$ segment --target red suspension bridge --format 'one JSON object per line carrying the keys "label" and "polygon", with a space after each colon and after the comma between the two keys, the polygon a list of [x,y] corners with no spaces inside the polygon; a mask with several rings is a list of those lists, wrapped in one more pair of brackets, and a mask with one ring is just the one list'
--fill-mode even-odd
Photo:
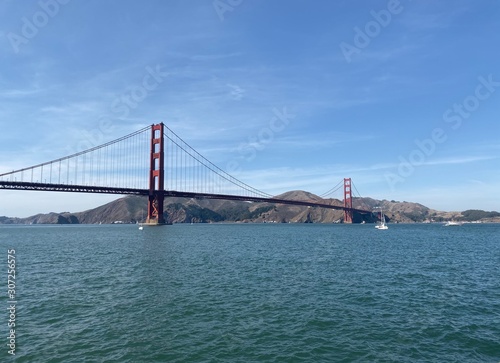
{"label": "red suspension bridge", "polygon": [[[346,178],[336,186],[343,187],[344,201],[342,206],[316,202],[281,199],[254,188],[228,174],[200,154],[162,123],[152,125],[110,142],[61,158],[29,167],[0,174],[0,189],[89,193],[98,193],[148,196],[147,224],[165,224],[165,219],[163,209],[165,197],[181,197],[201,199],[218,199],[296,205],[340,210],[344,210],[344,223],[352,223],[354,213],[371,214],[370,211],[352,208],[353,200],[351,178]],[[324,195],[336,190],[335,187]]]}

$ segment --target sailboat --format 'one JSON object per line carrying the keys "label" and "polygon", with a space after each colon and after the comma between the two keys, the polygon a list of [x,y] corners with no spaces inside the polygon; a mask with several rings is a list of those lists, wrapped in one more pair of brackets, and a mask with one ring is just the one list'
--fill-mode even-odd
{"label": "sailboat", "polygon": [[[139,223],[139,228],[137,229],[142,230],[144,229],[144,225],[141,221],[141,223]],[[144,211],[142,211],[142,215],[141,219],[143,222],[144,218]]]}
{"label": "sailboat", "polygon": [[388,226],[386,225],[385,216],[382,210],[381,211],[381,221],[374,227],[378,229],[384,230],[388,229]]}

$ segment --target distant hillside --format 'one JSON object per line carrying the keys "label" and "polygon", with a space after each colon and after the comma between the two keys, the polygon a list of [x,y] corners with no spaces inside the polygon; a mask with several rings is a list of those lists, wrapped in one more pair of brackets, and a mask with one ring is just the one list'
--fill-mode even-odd
{"label": "distant hillside", "polygon": [[[279,204],[259,203],[205,199],[173,198],[165,198],[164,209],[167,222],[174,223],[252,222],[261,223],[343,223],[344,211],[315,207],[308,207]],[[93,209],[76,213],[69,212],[40,214],[26,218],[18,218],[0,217],[0,224],[90,224],[129,223],[144,222],[146,215],[147,197],[127,196]],[[353,198],[353,208],[375,211],[382,209],[388,222],[412,223],[417,222],[438,222],[449,220],[500,222],[500,213],[475,210],[470,210],[462,212],[443,212],[430,209],[418,203],[378,200],[370,198]],[[316,195],[305,191],[296,190],[281,194],[275,197],[282,199],[289,200],[312,201],[332,205],[343,206],[343,202],[337,199],[323,199]],[[377,218],[375,214],[364,215],[354,214],[354,223],[374,223]]]}

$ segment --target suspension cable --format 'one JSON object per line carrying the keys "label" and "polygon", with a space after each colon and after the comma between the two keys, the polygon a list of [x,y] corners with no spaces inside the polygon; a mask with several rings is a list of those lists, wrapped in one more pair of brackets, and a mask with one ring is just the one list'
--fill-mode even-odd
{"label": "suspension cable", "polygon": [[321,198],[324,198],[336,192],[340,189],[342,188],[343,184],[343,180],[341,180],[332,188],[326,192],[320,195]]}
{"label": "suspension cable", "polygon": [[362,198],[360,193],[358,191],[356,187],[353,182],[351,182],[352,186],[353,186],[355,191],[356,191],[357,195],[358,198]]}
{"label": "suspension cable", "polygon": [[150,126],[147,127],[117,139],[98,146],[93,147],[93,148],[76,153],[60,158],[50,161],[36,165],[24,168],[1,174],[0,173],[0,177],[25,171],[30,170],[54,163],[59,162],[80,156],[103,148],[107,148],[109,146],[117,143],[128,138],[135,136],[147,130],[150,130]]}
{"label": "suspension cable", "polygon": [[181,145],[167,134],[165,132],[164,134],[170,141],[176,145],[182,150],[207,168],[223,179],[245,190],[268,198],[273,196],[269,194],[252,187],[245,183],[235,178],[217,166],[202,155],[194,149],[188,144],[185,141],[169,128],[165,126],[166,129],[170,132],[186,146],[190,151],[186,150],[186,148]]}

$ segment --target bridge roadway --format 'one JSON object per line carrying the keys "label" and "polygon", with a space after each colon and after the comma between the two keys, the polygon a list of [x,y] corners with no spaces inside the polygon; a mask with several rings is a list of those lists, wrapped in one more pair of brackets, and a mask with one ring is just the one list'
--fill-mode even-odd
{"label": "bridge roadway", "polygon": [[[0,189],[15,190],[68,192],[83,193],[109,194],[128,195],[132,195],[149,196],[149,189],[122,188],[118,187],[108,187],[58,184],[38,183],[24,182],[0,181]],[[255,202],[259,202],[294,205],[312,207],[319,207],[328,209],[343,210],[343,211],[350,210],[362,214],[371,214],[371,211],[353,208],[351,209],[345,207],[310,201],[306,201],[288,200],[284,199],[246,196],[239,196],[223,194],[188,192],[165,190],[164,197],[179,197],[201,199],[212,199],[231,200]]]}

